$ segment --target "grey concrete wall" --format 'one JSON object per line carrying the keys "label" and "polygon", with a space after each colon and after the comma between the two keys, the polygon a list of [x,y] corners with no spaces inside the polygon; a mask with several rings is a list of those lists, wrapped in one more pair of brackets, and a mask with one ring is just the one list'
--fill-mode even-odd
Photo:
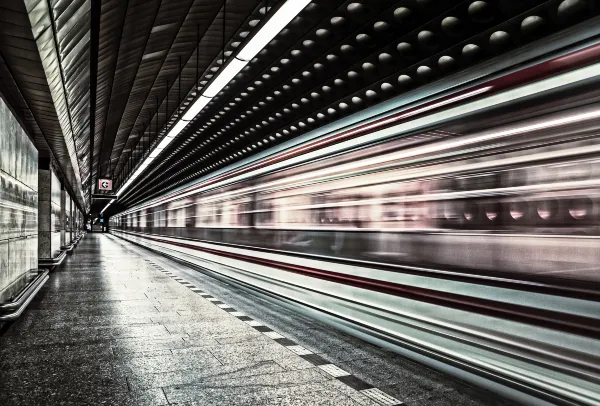
{"label": "grey concrete wall", "polygon": [[35,147],[8,108],[2,99],[0,99],[0,302],[4,302],[24,287],[31,278],[31,271],[37,269],[38,244],[38,153]]}

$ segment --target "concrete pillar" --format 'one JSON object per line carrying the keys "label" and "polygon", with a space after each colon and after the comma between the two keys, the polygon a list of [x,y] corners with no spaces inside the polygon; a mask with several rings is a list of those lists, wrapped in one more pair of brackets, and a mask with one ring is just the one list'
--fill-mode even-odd
{"label": "concrete pillar", "polygon": [[66,206],[65,207],[65,241],[66,245],[70,245],[72,240],[71,241],[70,225],[72,220],[71,215],[71,199],[68,193],[65,199]]}
{"label": "concrete pillar", "polygon": [[67,202],[69,198],[66,190],[62,189],[61,188],[60,205],[60,242],[61,248],[67,245],[68,243],[66,235],[66,224],[68,220],[67,218],[68,214],[67,209]]}
{"label": "concrete pillar", "polygon": [[49,259],[57,257],[60,253],[61,239],[60,225],[61,213],[61,187],[60,182],[50,167],[48,159],[40,159],[40,168],[38,172],[38,229],[38,254],[39,258]]}
{"label": "concrete pillar", "polygon": [[37,269],[38,199],[38,153],[35,147],[4,101],[0,97],[0,303],[4,302],[20,291],[29,282],[33,270]]}
{"label": "concrete pillar", "polygon": [[74,215],[74,206],[73,201],[72,201],[69,196],[69,220],[68,224],[69,240],[71,243],[75,239],[74,232],[74,222],[75,224]]}

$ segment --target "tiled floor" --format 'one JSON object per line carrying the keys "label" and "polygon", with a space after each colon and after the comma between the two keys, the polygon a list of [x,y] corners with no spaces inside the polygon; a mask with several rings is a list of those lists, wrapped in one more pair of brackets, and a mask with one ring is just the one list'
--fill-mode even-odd
{"label": "tiled floor", "polygon": [[144,249],[110,236],[91,234],[86,236],[74,253],[61,268],[53,273],[49,281],[23,316],[0,334],[0,405],[237,405],[380,405],[307,360],[311,357],[297,355],[291,346],[287,347],[252,326],[234,313],[220,307],[164,273],[169,271],[275,330],[310,352],[318,354],[357,377],[410,404],[419,405],[485,405],[506,404],[488,395],[286,309],[264,301]]}

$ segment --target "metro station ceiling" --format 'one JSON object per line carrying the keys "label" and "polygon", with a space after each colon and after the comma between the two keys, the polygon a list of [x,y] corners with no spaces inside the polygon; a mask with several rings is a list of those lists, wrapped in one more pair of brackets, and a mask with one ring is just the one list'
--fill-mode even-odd
{"label": "metro station ceiling", "polygon": [[[127,206],[146,200],[198,177],[360,110],[559,31],[598,14],[598,4],[593,1],[490,0],[486,1],[406,0],[356,1],[315,0],[300,13],[196,118],[120,198],[120,202]],[[198,0],[194,2],[173,2],[173,8],[201,6],[201,12],[153,24],[158,27],[177,20],[172,29],[147,34],[141,60],[135,60],[138,72],[118,126],[104,132],[105,144],[115,140],[111,155],[111,170],[117,185],[123,184],[160,130],[164,130],[178,113],[177,105],[184,109],[196,98],[196,91],[206,86],[222,65],[223,49],[226,61],[263,22],[266,2],[228,1],[225,13],[225,38],[223,42],[223,4]],[[270,1],[268,7],[277,7],[280,2]],[[196,42],[199,28],[200,45]]]}
{"label": "metro station ceiling", "polygon": [[[600,0],[378,0],[314,0],[257,55],[184,129],[119,198],[120,205],[130,206],[278,144],[373,105],[397,97],[459,71],[473,67],[550,36],[557,37],[586,24],[592,37],[599,26]],[[0,91],[9,96],[42,152],[53,156],[75,194],[83,190],[82,204],[89,201],[100,177],[112,178],[116,189],[123,185],[144,159],[223,68],[285,1],[281,0],[6,0],[0,2]],[[99,212],[107,201],[92,204],[92,211]]]}

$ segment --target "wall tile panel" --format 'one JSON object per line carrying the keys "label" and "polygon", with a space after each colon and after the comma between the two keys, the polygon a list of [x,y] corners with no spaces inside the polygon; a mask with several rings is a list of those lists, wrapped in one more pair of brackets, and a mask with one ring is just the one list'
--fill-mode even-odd
{"label": "wall tile panel", "polygon": [[37,186],[38,152],[31,141],[2,99],[0,99],[0,302],[4,302],[20,291],[31,278],[32,270],[37,268],[38,201]]}

